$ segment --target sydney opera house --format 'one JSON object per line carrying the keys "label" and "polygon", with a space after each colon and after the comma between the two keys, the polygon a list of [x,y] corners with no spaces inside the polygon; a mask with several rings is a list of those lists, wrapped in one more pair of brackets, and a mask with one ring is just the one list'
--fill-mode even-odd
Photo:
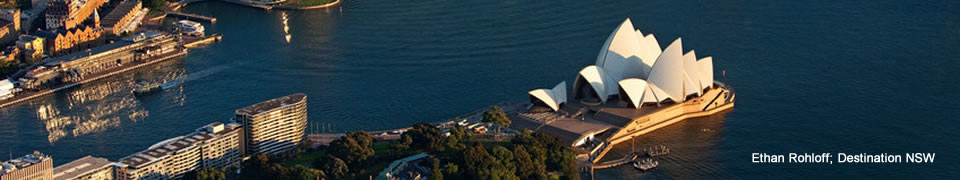
{"label": "sydney opera house", "polygon": [[598,160],[607,152],[607,147],[685,119],[710,115],[733,107],[734,94],[733,89],[714,79],[714,73],[712,57],[697,58],[695,51],[683,52],[682,41],[678,38],[661,50],[660,44],[652,33],[644,35],[640,30],[635,30],[631,21],[627,18],[607,39],[603,45],[594,65],[587,66],[579,71],[572,85],[572,90],[568,94],[566,82],[562,82],[550,89],[536,89],[529,92],[530,101],[529,110],[516,115],[531,121],[514,121],[521,128],[527,128],[550,133],[556,135],[573,146],[583,148]]}

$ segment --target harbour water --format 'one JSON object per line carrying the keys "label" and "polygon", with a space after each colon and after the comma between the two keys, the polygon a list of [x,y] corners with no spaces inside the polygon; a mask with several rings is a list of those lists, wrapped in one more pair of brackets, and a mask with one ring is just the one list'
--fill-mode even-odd
{"label": "harbour water", "polygon": [[[960,1],[770,1],[748,0],[726,2],[622,1],[529,1],[434,0],[418,1],[360,0],[343,2],[342,8],[305,11],[261,10],[217,2],[190,4],[184,11],[218,18],[217,24],[205,24],[208,34],[223,34],[223,41],[193,50],[186,57],[130,72],[6,108],[0,109],[0,154],[22,155],[36,150],[53,155],[55,165],[91,154],[116,160],[165,139],[185,134],[213,121],[228,121],[236,108],[299,91],[308,94],[309,122],[329,124],[334,132],[387,129],[409,126],[416,122],[436,122],[495,103],[525,100],[529,89],[550,87],[560,81],[572,82],[578,69],[593,63],[607,35],[628,16],[644,33],[654,33],[663,47],[677,37],[683,37],[685,50],[695,49],[700,56],[714,56],[716,77],[737,89],[736,109],[721,115],[684,121],[636,139],[636,146],[668,145],[672,153],[660,159],[660,167],[644,174],[628,166],[596,171],[598,179],[632,179],[648,177],[777,177],[846,176],[886,178],[915,176],[960,177],[960,158],[950,153],[959,148],[956,118],[960,109],[956,73],[960,66]],[[814,153],[818,152],[883,153],[934,152],[941,156],[932,164],[751,164],[750,153]],[[136,80],[174,80],[159,92],[136,97],[132,92]],[[620,146],[613,153],[627,153],[632,147]]]}

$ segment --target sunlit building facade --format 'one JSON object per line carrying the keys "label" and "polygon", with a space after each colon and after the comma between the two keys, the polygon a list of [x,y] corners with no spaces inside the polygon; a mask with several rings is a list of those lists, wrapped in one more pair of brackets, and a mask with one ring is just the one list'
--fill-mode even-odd
{"label": "sunlit building facade", "polygon": [[269,100],[236,110],[236,114],[234,121],[241,124],[245,127],[246,151],[247,154],[256,154],[261,153],[276,154],[288,151],[292,149],[304,140],[307,118],[306,94],[298,93],[286,96]]}
{"label": "sunlit building facade", "polygon": [[217,122],[200,128],[196,132],[183,136],[169,139],[156,144],[144,151],[122,158],[117,166],[117,179],[141,180],[181,179],[185,173],[203,168],[222,168],[239,164],[242,156],[242,129],[239,124],[225,124]]}
{"label": "sunlit building facade", "polygon": [[52,157],[35,151],[34,153],[0,163],[0,180],[53,180],[53,174]]}

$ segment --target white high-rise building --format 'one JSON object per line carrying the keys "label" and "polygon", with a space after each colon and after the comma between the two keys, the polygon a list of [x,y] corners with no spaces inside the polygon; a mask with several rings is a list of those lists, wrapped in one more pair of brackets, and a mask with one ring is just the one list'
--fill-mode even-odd
{"label": "white high-rise building", "polygon": [[257,154],[261,153],[276,154],[291,150],[297,145],[301,143],[304,139],[307,120],[307,114],[306,95],[301,93],[298,93],[265,101],[236,110],[236,114],[234,121],[244,126],[245,130],[244,137],[246,141],[246,154]]}

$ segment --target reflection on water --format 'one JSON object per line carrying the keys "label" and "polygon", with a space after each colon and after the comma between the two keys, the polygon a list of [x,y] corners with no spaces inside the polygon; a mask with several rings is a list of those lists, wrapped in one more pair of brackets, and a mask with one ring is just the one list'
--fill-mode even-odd
{"label": "reflection on water", "polygon": [[[92,133],[102,132],[108,129],[117,127],[125,121],[136,122],[145,118],[149,115],[149,111],[142,107],[140,98],[132,93],[137,80],[160,82],[181,79],[185,74],[184,70],[178,61],[169,61],[138,70],[137,73],[117,76],[83,85],[75,89],[66,91],[65,98],[65,103],[54,100],[50,100],[34,104],[38,119],[42,121],[48,134],[47,140],[51,145],[64,137],[72,136],[74,137]],[[172,101],[182,105],[184,98],[182,87],[172,93],[162,92],[171,95]]]}
{"label": "reflection on water", "polygon": [[290,33],[289,32],[288,17],[286,11],[282,12],[281,11],[283,28],[285,36],[284,36],[287,43],[290,43],[291,37],[292,37]]}
{"label": "reflection on water", "polygon": [[[617,172],[618,177],[602,177],[598,174],[597,179],[635,179],[645,177],[663,178],[692,177],[708,177],[712,174],[722,172],[722,164],[717,161],[717,145],[720,141],[719,135],[723,133],[724,123],[724,118],[730,111],[710,116],[685,120],[633,139],[632,142],[623,142],[612,149],[605,159],[611,159],[623,157],[627,153],[635,150],[639,151],[645,148],[663,145],[667,146],[672,152],[668,155],[655,158],[660,163],[660,167],[648,172],[642,172],[629,165],[621,166],[609,169],[599,170],[597,172]],[[609,175],[612,173],[597,173],[600,174]]]}

